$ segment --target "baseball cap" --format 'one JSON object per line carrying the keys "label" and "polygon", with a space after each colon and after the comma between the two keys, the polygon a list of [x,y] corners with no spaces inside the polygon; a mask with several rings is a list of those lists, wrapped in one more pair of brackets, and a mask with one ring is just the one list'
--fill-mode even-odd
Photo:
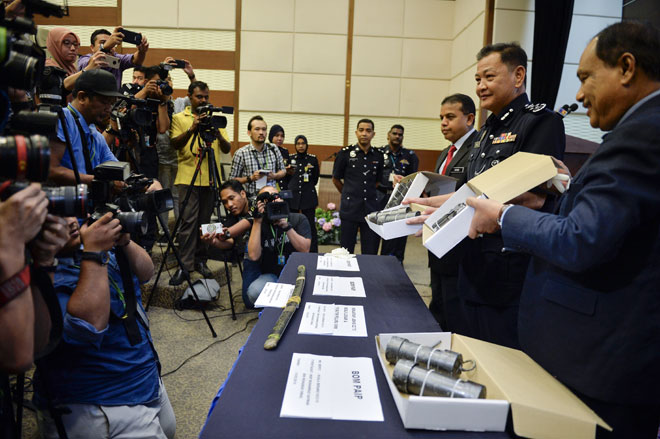
{"label": "baseball cap", "polygon": [[92,92],[104,96],[109,96],[122,97],[123,95],[117,91],[117,84],[115,76],[107,71],[100,69],[92,69],[83,72],[76,81],[74,87],[74,96],[79,91]]}

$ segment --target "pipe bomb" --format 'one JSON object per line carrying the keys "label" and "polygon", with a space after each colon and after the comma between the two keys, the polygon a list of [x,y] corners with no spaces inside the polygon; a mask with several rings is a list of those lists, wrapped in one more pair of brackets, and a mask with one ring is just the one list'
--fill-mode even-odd
{"label": "pipe bomb", "polygon": [[381,224],[383,223],[382,219],[387,216],[398,215],[403,215],[412,212],[412,209],[408,206],[403,206],[399,208],[386,211],[379,211],[371,213],[366,216],[368,220],[374,223]]}
{"label": "pipe bomb", "polygon": [[387,344],[385,353],[387,361],[391,364],[395,364],[398,360],[403,359],[409,360],[419,365],[428,369],[432,369],[453,377],[458,377],[462,372],[461,367],[463,363],[462,354],[453,351],[441,349],[434,349],[430,347],[411,342],[405,338],[393,336]]}
{"label": "pipe bomb", "polygon": [[376,221],[377,224],[380,225],[390,222],[397,221],[397,220],[406,219],[418,216],[422,213],[418,211],[413,212],[397,213],[389,213],[378,217]]}
{"label": "pipe bomb", "polygon": [[435,396],[456,398],[477,399],[482,399],[486,397],[486,387],[480,384],[470,381],[466,381],[444,375],[433,370],[428,370],[408,360],[402,359],[397,362],[394,368],[392,379],[399,390],[404,393],[422,396]]}

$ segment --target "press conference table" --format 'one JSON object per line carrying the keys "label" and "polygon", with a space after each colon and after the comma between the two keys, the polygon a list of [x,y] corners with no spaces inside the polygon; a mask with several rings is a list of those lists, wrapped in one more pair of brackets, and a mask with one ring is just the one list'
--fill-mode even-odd
{"label": "press conference table", "polygon": [[[278,347],[272,351],[264,351],[263,344],[280,314],[280,309],[266,308],[254,328],[201,433],[200,438],[389,438],[416,437],[467,438],[509,438],[507,433],[448,432],[405,429],[401,420],[377,357],[374,338],[378,333],[409,332],[436,332],[439,327],[395,256],[357,255],[360,272],[322,270],[319,274],[329,276],[362,277],[367,298],[324,296],[312,296],[318,254],[294,253],[289,259],[280,277],[280,282],[294,284],[298,265],[306,266],[306,281],[300,308],[294,315]],[[384,422],[338,421],[333,420],[280,418],[279,415],[293,352],[342,357],[372,357],[384,418]],[[320,303],[364,306],[368,337],[340,337],[297,334],[305,301]]]}

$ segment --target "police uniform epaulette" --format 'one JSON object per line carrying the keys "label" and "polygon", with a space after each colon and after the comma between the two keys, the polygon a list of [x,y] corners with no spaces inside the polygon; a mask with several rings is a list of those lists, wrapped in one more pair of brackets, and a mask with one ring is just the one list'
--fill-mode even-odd
{"label": "police uniform epaulette", "polygon": [[342,151],[347,151],[353,147],[350,145],[348,146],[346,146],[342,148]]}
{"label": "police uniform epaulette", "polygon": [[311,157],[317,158],[316,157],[316,155],[309,153],[307,154]]}
{"label": "police uniform epaulette", "polygon": [[546,109],[546,105],[545,103],[541,103],[533,104],[535,103],[532,103],[525,105],[525,111],[531,113],[541,114],[542,110]]}

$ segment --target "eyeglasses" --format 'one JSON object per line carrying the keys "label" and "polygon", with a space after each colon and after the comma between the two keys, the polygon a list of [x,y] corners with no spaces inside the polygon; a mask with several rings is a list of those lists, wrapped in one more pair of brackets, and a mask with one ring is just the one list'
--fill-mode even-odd
{"label": "eyeglasses", "polygon": [[62,44],[68,47],[72,46],[77,49],[80,45],[76,42],[75,41],[63,40]]}

